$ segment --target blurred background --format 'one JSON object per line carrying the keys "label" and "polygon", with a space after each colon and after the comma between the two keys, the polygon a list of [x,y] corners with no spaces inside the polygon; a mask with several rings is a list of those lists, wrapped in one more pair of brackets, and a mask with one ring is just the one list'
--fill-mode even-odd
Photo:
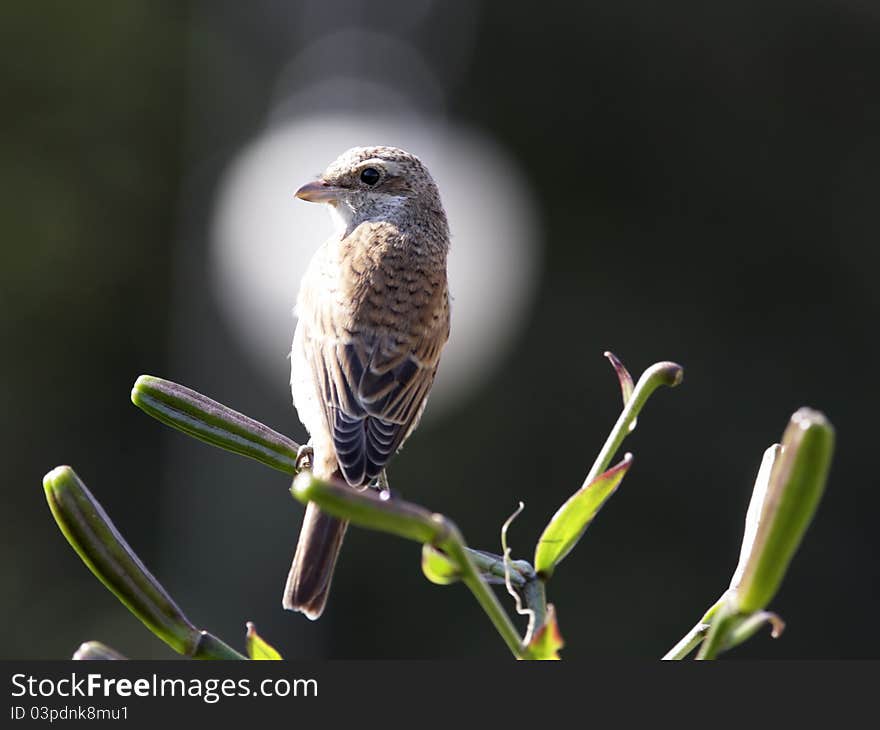
{"label": "blurred background", "polygon": [[620,409],[620,389],[602,351],[612,349],[636,376],[652,362],[669,358],[685,366],[684,385],[655,394],[625,448],[636,455],[631,474],[549,585],[570,657],[660,657],[725,589],[736,563],[746,507],[762,454],[803,404],[823,410],[837,428],[838,444],[827,493],[773,605],[789,624],[779,641],[762,633],[730,656],[744,658],[855,658],[880,656],[880,638],[867,629],[880,610],[875,449],[878,195],[880,169],[880,7],[861,0],[685,3],[364,2],[21,2],[3,4],[0,200],[4,226],[0,270],[0,433],[5,477],[0,498],[2,656],[6,658],[68,658],[82,640],[99,639],[132,657],[173,657],[87,570],[54,526],[40,480],[57,463],[74,466],[131,544],[194,621],[239,647],[247,619],[288,658],[504,658],[508,652],[465,588],[432,586],[421,576],[418,545],[355,529],[347,537],[327,611],[317,624],[281,610],[281,594],[302,516],[284,475],[172,432],[130,405],[130,386],[141,372],[181,382],[304,441],[287,386],[292,308],[305,258],[332,230],[325,211],[293,199],[293,192],[350,145],[400,145],[421,156],[438,180],[452,226],[453,333],[424,422],[390,469],[391,484],[405,497],[452,516],[474,547],[499,551],[499,526],[522,499],[527,507],[508,534],[516,555],[529,559],[543,524],[582,480]]}

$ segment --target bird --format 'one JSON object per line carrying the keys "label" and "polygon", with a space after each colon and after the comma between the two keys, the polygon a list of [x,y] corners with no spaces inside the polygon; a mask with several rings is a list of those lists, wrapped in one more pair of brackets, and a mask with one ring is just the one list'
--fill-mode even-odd
{"label": "bird", "polygon": [[[300,187],[295,194],[298,199],[327,205],[336,229],[313,254],[301,281],[295,307],[297,320],[291,350],[291,391],[297,414],[310,436],[305,454],[315,477],[340,481],[360,490],[376,484],[387,486],[386,466],[420,423],[450,331],[450,298],[446,273],[450,236],[447,218],[436,183],[419,157],[393,146],[351,147],[330,164],[319,178]],[[316,621],[324,611],[337,559],[349,523],[324,513],[311,501],[307,506],[283,598],[283,606]]]}

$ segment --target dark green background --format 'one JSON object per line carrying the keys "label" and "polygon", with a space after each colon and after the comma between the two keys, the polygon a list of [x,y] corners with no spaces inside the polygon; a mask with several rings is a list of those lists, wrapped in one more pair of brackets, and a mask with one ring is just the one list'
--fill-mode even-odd
{"label": "dark green background", "polygon": [[[550,584],[570,657],[657,657],[672,645],[722,592],[734,568],[752,480],[765,447],[779,438],[790,414],[804,404],[823,410],[837,427],[838,445],[827,494],[773,607],[789,622],[780,641],[761,635],[735,653],[740,657],[877,657],[880,643],[870,627],[880,607],[877,560],[876,367],[878,188],[880,176],[880,9],[859,2],[633,3],[484,3],[460,19],[453,5],[438,4],[400,33],[440,65],[460,22],[476,23],[476,42],[466,70],[448,88],[449,114],[497,137],[529,175],[544,230],[543,275],[533,312],[505,369],[475,398],[419,432],[393,466],[393,482],[407,497],[453,516],[473,546],[497,549],[499,526],[521,498],[528,506],[510,535],[517,554],[527,558],[545,520],[582,479],[619,409],[619,393],[602,351],[612,348],[636,374],[658,358],[685,365],[685,385],[654,397],[628,447],[637,457],[627,481]],[[206,190],[240,145],[262,127],[276,66],[309,40],[291,24],[314,3],[6,2],[0,21],[2,259],[0,265],[0,441],[3,445],[1,655],[10,659],[68,657],[83,639],[100,639],[135,657],[170,655],[87,571],[54,526],[42,495],[41,476],[59,462],[74,465],[132,544],[196,622],[238,645],[248,618],[288,657],[500,657],[507,651],[464,588],[431,586],[420,576],[418,546],[356,529],[348,536],[327,613],[316,625],[280,610],[280,596],[301,514],[282,475],[174,434],[133,408],[127,396],[137,374],[148,372],[184,382],[301,439],[286,383],[262,380],[222,324],[207,281]],[[384,28],[402,5],[338,3],[338,24]],[[212,499],[186,502],[188,484],[210,479]]]}

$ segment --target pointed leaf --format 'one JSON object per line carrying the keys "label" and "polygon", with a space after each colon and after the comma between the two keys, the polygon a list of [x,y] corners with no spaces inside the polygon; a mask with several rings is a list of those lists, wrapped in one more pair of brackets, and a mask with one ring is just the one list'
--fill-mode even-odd
{"label": "pointed leaf", "polygon": [[577,543],[600,509],[616,490],[632,463],[632,454],[626,454],[623,460],[580,489],[562,505],[549,522],[539,540],[536,549],[534,563],[535,571],[548,579],[555,568]]}
{"label": "pointed leaf", "polygon": [[553,604],[548,604],[545,624],[536,633],[526,648],[524,658],[534,660],[560,660],[559,651],[564,647],[564,641],[560,632]]}
{"label": "pointed leaf", "polygon": [[[629,401],[634,390],[634,382],[631,375],[621,361],[611,351],[607,351],[603,354],[610,362],[614,368],[619,380],[622,395],[623,405],[625,408]],[[634,417],[628,429],[631,433],[636,427],[638,420]]]}
{"label": "pointed leaf", "polygon": [[255,625],[251,622],[247,622],[246,646],[247,654],[251,660],[281,660],[282,658],[279,652],[270,645],[258,635]]}

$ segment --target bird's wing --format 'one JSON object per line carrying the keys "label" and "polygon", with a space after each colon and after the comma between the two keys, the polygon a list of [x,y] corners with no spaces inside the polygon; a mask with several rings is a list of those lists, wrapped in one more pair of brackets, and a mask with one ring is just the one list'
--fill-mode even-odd
{"label": "bird's wing", "polygon": [[423,340],[414,347],[389,342],[388,336],[360,334],[347,341],[326,337],[319,337],[307,346],[324,416],[330,431],[339,466],[346,480],[355,486],[367,483],[378,475],[417,423],[435,376],[442,342],[435,344]]}
{"label": "bird's wing", "polygon": [[338,463],[347,481],[352,484],[362,484],[375,478],[388,462],[417,423],[437,371],[437,358],[423,359],[426,353],[406,347],[389,347],[387,338],[381,335],[357,337],[356,341],[323,348],[323,364],[326,372],[325,413],[332,435]]}

